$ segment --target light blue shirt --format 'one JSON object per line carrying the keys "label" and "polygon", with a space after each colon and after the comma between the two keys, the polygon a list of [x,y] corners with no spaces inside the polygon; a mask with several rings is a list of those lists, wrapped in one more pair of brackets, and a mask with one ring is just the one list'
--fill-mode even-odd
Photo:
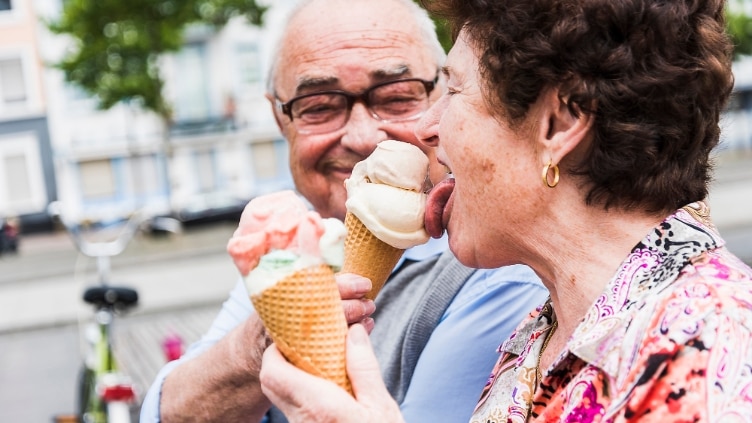
{"label": "light blue shirt", "polygon": [[[419,359],[401,407],[406,423],[467,422],[498,357],[497,348],[527,314],[547,299],[548,293],[532,270],[525,266],[517,265],[495,269],[475,271],[458,293],[444,313],[440,322],[432,333]],[[143,401],[140,423],[159,422],[159,399],[163,381],[170,372],[181,363],[198,355],[216,343],[249,316],[254,311],[242,278],[231,292],[209,330],[200,340],[190,346],[183,357],[167,364],[159,373]],[[419,261],[439,254],[447,248],[447,237],[406,250],[402,258]]]}

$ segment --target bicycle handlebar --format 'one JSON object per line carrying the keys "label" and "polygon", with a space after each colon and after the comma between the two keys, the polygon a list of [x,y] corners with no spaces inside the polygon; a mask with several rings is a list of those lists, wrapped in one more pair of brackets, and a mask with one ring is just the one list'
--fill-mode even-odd
{"label": "bicycle handlebar", "polygon": [[[135,212],[128,218],[116,237],[112,240],[108,241],[89,241],[83,238],[81,232],[80,225],[74,224],[68,220],[62,212],[62,205],[58,200],[50,203],[47,210],[49,215],[60,222],[65,228],[77,249],[83,254],[91,258],[113,257],[123,252],[128,244],[144,223],[160,219],[175,220],[170,218],[147,216],[144,210],[140,209]],[[170,224],[164,223],[160,225],[160,229],[172,232],[179,232],[179,224]]]}

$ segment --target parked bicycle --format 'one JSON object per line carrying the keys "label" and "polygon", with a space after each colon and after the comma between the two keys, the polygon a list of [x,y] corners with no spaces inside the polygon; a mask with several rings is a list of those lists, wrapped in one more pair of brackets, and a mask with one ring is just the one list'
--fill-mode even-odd
{"label": "parked bicycle", "polygon": [[122,226],[114,239],[105,241],[89,241],[83,236],[81,226],[71,222],[64,216],[60,202],[52,202],[48,209],[49,214],[64,226],[79,252],[84,256],[96,259],[97,275],[97,282],[84,291],[82,300],[94,307],[93,321],[88,325],[85,334],[87,349],[77,383],[76,417],[80,423],[131,423],[131,406],[135,403],[136,397],[135,387],[131,379],[119,367],[113,352],[112,328],[116,316],[135,307],[138,302],[138,292],[131,287],[114,285],[111,279],[111,258],[122,253],[136,233],[145,229],[158,232],[176,232],[180,230],[179,222],[173,219],[161,217],[150,217],[141,212],[134,213]]}

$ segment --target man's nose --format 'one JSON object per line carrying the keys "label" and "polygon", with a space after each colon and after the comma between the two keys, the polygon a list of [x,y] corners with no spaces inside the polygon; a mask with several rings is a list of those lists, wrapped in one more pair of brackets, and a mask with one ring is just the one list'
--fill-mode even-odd
{"label": "man's nose", "polygon": [[382,122],[373,117],[370,112],[362,102],[356,102],[353,106],[348,120],[345,126],[345,132],[341,139],[341,144],[353,151],[366,156],[374,150],[377,143],[386,139],[386,132],[381,129]]}

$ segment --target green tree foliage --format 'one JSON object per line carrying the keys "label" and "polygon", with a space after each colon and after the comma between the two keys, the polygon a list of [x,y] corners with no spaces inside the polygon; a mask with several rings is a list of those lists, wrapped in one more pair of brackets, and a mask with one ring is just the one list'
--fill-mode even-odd
{"label": "green tree foliage", "polygon": [[171,115],[171,108],[162,95],[163,82],[158,67],[158,58],[161,54],[179,50],[183,44],[183,33],[188,25],[201,24],[216,28],[223,26],[231,17],[244,15],[252,24],[260,25],[266,8],[257,4],[255,0],[68,0],[63,2],[63,10],[59,19],[46,23],[53,33],[70,36],[73,43],[62,59],[52,65],[64,71],[66,81],[80,87],[98,99],[100,109],[107,109],[120,102],[134,102],[144,108],[155,112],[167,121]]}
{"label": "green tree foliage", "polygon": [[745,15],[745,14],[728,10],[726,15],[728,31],[732,38],[734,43],[734,56],[737,58],[742,55],[752,55],[752,17]]}
{"label": "green tree foliage", "polygon": [[451,35],[450,30],[446,22],[442,18],[433,17],[436,26],[436,30],[439,40],[443,47],[447,53],[453,45],[453,40],[451,39]]}
{"label": "green tree foliage", "polygon": [[[445,51],[448,52],[451,47],[453,43],[451,37],[450,30],[445,20],[439,17],[431,15],[431,17],[433,20],[436,28],[436,32],[440,42]],[[419,6],[423,7],[420,0],[414,0]]]}

